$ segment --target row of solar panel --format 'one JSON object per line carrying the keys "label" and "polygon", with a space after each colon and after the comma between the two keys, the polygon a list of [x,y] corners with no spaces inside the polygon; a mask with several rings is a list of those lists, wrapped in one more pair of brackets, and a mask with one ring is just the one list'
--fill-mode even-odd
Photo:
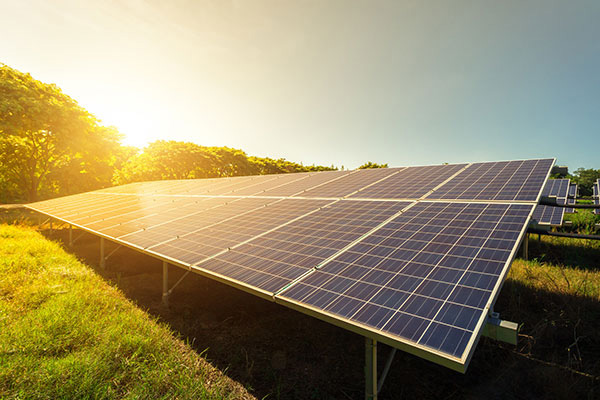
{"label": "row of solar panel", "polygon": [[[599,178],[593,186],[593,192],[594,204],[599,205],[600,205],[600,180]],[[594,212],[596,214],[600,214],[600,209],[595,209]]]}
{"label": "row of solar panel", "polygon": [[181,196],[254,196],[324,198],[386,199],[416,199],[508,201],[537,201],[538,192],[535,188],[543,184],[546,178],[544,174],[554,162],[550,159],[445,165],[414,167],[321,172],[191,180],[149,182],[132,184],[100,191],[106,193]]}
{"label": "row of solar panel", "polygon": [[[184,181],[154,182],[136,184],[32,204],[32,208],[188,268],[192,268],[296,308],[311,310],[335,320],[429,352],[464,365],[517,247],[533,209],[533,204],[510,204],[514,201],[536,201],[554,160],[527,160],[522,161],[354,171],[344,171]],[[433,199],[417,201],[401,201],[403,197]],[[488,202],[502,200],[503,204]]]}
{"label": "row of solar panel", "polygon": [[[520,231],[532,207],[521,205],[428,202],[404,202],[300,199],[226,198],[178,198],[99,194],[82,194],[65,203],[47,209],[40,202],[35,209],[56,215],[63,219],[140,248],[240,283],[270,296],[281,291],[300,277],[310,273],[281,295],[288,300],[323,309],[337,318],[347,319],[389,335],[428,346],[460,358],[491,294],[492,289],[516,245]],[[445,339],[440,341],[438,331],[446,332]]]}
{"label": "row of solar panel", "polygon": [[[546,183],[542,192],[542,197],[547,197],[554,198],[558,204],[576,204],[577,190],[577,185],[570,182],[570,179],[549,179]],[[532,218],[537,223],[541,225],[559,226],[563,224],[564,214],[567,213],[574,213],[575,209],[571,208],[555,207],[543,205],[538,205],[534,211]]]}

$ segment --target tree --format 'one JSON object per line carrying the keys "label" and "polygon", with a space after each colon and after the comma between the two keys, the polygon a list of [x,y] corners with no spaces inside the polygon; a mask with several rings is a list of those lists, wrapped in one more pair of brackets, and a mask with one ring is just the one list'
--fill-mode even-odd
{"label": "tree", "polygon": [[592,187],[596,180],[600,178],[600,170],[592,169],[578,168],[569,178],[573,181],[578,184],[579,188],[579,196],[591,196],[593,192],[592,191]]}
{"label": "tree", "polygon": [[194,143],[174,141],[156,141],[151,143],[140,153],[125,162],[122,169],[116,171],[113,182],[119,184],[142,181],[169,179],[184,179],[284,173],[329,170],[335,169],[333,167],[315,166],[307,166],[282,159],[276,159],[248,156],[242,150],[225,147],[205,147]]}
{"label": "tree", "polygon": [[364,164],[358,167],[360,169],[382,168],[388,168],[388,164],[387,163],[383,164],[379,164],[369,161]]}
{"label": "tree", "polygon": [[[0,174],[3,180],[18,188],[22,200],[34,201],[51,194],[59,193],[60,181],[64,179],[72,181],[74,176],[88,171],[94,175],[92,182],[86,177],[78,181],[90,183],[90,187],[109,183],[112,172],[110,165],[111,151],[119,146],[119,135],[115,129],[102,127],[94,116],[78,105],[76,101],[63,93],[56,85],[43,83],[35,79],[29,74],[25,74],[0,63]],[[77,190],[88,189],[78,186]],[[76,190],[73,185],[69,190]]]}

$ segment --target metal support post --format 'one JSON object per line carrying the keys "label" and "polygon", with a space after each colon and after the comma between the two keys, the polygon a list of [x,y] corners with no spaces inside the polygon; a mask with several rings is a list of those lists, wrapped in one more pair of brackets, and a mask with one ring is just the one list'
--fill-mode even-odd
{"label": "metal support post", "polygon": [[73,237],[72,224],[69,224],[69,246],[72,247],[73,245]]}
{"label": "metal support post", "polygon": [[365,400],[377,400],[377,341],[371,338],[365,337]]}
{"label": "metal support post", "polygon": [[162,305],[168,308],[169,306],[169,299],[168,278],[168,263],[165,261],[163,261],[163,274],[162,295]]}
{"label": "metal support post", "polygon": [[523,258],[526,260],[528,260],[528,243],[529,233],[525,233],[522,246],[523,246]]}
{"label": "metal support post", "polygon": [[100,239],[100,267],[103,271],[106,267],[105,262],[106,260],[104,255],[105,253],[105,240],[102,236]]}
{"label": "metal support post", "polygon": [[50,233],[52,236],[53,232],[53,225],[52,220],[51,218],[49,222],[49,227]]}
{"label": "metal support post", "polygon": [[377,386],[377,392],[379,393],[381,389],[389,371],[394,357],[397,351],[397,349],[393,347],[389,355],[385,366],[381,376],[378,381]]}

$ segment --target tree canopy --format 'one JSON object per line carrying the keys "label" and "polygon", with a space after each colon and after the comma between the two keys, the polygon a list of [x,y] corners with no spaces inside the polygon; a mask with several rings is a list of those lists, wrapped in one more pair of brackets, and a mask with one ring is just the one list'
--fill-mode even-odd
{"label": "tree canopy", "polygon": [[592,169],[578,168],[573,174],[568,176],[572,181],[578,184],[580,196],[591,196],[593,192],[592,191],[592,187],[596,180],[600,178],[600,169]]}
{"label": "tree canopy", "polygon": [[308,166],[286,160],[249,156],[241,150],[227,147],[206,147],[194,143],[171,141],[155,141],[142,150],[120,144],[121,135],[115,128],[103,126],[97,118],[86,110],[54,84],[48,84],[35,79],[30,75],[0,63],[0,202],[34,201],[57,196],[98,189],[112,185],[140,181],[168,179],[182,179],[329,170],[336,167]]}
{"label": "tree canopy", "polygon": [[358,169],[363,169],[382,168],[388,168],[388,164],[387,163],[383,164],[374,163],[370,161],[367,162],[358,167]]}
{"label": "tree canopy", "polygon": [[142,152],[135,155],[126,162],[120,170],[115,171],[114,184],[120,184],[141,181],[168,179],[184,179],[282,173],[329,170],[335,169],[334,167],[312,166],[307,166],[282,159],[274,159],[249,156],[241,150],[225,147],[207,147],[188,142],[172,141],[155,141],[147,146]]}
{"label": "tree canopy", "polygon": [[112,167],[115,161],[114,154],[119,147],[119,136],[116,129],[101,126],[96,118],[78,105],[76,101],[66,95],[55,85],[43,83],[23,73],[0,63],[0,174],[7,189],[21,200],[33,201],[52,193],[68,194],[76,187],[80,190],[85,190],[95,186],[109,184],[112,177]]}

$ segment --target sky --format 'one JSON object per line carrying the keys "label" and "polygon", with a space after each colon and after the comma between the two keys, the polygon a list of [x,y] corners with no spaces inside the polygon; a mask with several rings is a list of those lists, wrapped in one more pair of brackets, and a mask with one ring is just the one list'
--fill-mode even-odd
{"label": "sky", "polygon": [[155,140],[185,140],[208,146],[226,146],[243,149],[250,155],[280,157],[299,162],[353,168],[369,160],[394,166],[552,157],[571,168],[600,168],[600,1],[367,1],[335,0],[96,1],[0,0],[0,61],[45,82],[54,83],[107,125],[115,125],[124,136],[123,143],[140,147]]}

